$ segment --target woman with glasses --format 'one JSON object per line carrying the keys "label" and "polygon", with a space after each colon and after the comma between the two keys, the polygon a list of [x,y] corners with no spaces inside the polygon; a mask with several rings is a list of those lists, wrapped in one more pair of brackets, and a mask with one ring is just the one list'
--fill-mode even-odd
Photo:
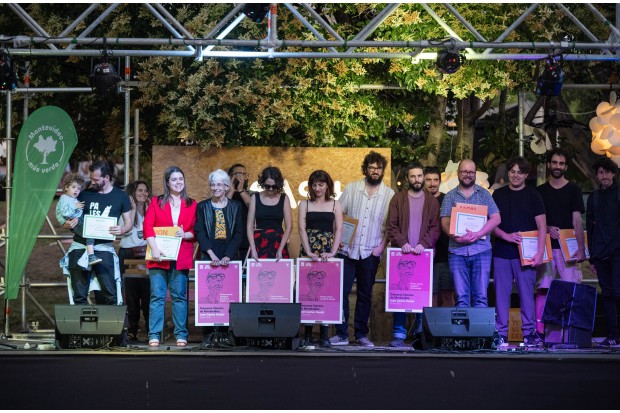
{"label": "woman with glasses", "polygon": [[124,259],[145,259],[146,241],[143,234],[143,225],[145,213],[150,202],[148,184],[144,181],[132,181],[125,189],[129,196],[132,208],[133,220],[132,230],[121,236],[118,253],[120,269],[123,274],[125,303],[127,304],[127,313],[128,321],[127,340],[136,342],[139,325],[141,310],[145,321],[148,326],[150,298],[150,281],[145,278],[124,278],[125,269]]}
{"label": "woman with glasses", "polygon": [[[230,187],[231,181],[229,175],[224,171],[219,169],[210,173],[208,179],[212,197],[200,202],[197,207],[196,218],[196,235],[200,248],[202,259],[210,261],[211,267],[227,266],[231,260],[237,257],[243,234],[242,226],[241,203],[233,199],[229,199],[226,195]],[[209,347],[213,346],[215,338],[228,344],[227,332],[221,339],[212,334],[218,328],[211,328],[203,327],[203,347]]]}
{"label": "woman with glasses", "polygon": [[[343,217],[340,203],[335,199],[334,184],[332,179],[328,173],[322,170],[313,171],[308,180],[308,200],[299,204],[298,226],[302,244],[300,256],[310,258],[316,261],[320,260],[326,261],[337,254],[342,235]],[[329,347],[328,325],[320,325],[320,347]],[[306,325],[302,345],[306,347],[312,345],[312,325]],[[319,278],[322,287],[323,279]]]}
{"label": "woman with glasses", "polygon": [[[194,225],[196,221],[196,202],[188,196],[183,171],[175,166],[170,166],[164,173],[163,182],[164,194],[152,198],[144,219],[144,236],[150,248],[152,259],[147,261],[150,283],[149,336],[149,346],[158,347],[162,338],[162,333],[164,325],[164,317],[166,294],[169,288],[172,302],[172,316],[175,327],[176,346],[185,347],[188,341],[188,332],[186,323],[188,314],[187,289],[189,270],[193,268],[193,245],[195,238]],[[155,227],[177,227],[175,236],[182,239],[178,255],[176,260],[165,260],[158,247],[155,238]]]}
{"label": "woman with glasses", "polygon": [[247,235],[250,246],[250,251],[252,258],[280,259],[289,257],[286,246],[292,230],[292,215],[290,203],[287,195],[283,193],[284,180],[280,171],[277,167],[269,167],[264,169],[259,175],[258,184],[264,191],[252,195],[248,211],[247,228]]}

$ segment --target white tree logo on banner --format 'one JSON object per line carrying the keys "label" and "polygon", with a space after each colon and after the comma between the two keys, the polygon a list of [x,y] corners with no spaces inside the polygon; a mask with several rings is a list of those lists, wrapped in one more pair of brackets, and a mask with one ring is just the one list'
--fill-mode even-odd
{"label": "white tree logo on banner", "polygon": [[26,158],[28,167],[36,172],[46,174],[60,167],[58,160],[63,158],[64,152],[64,146],[63,137],[59,129],[55,126],[41,125],[27,135],[29,140],[26,151]]}

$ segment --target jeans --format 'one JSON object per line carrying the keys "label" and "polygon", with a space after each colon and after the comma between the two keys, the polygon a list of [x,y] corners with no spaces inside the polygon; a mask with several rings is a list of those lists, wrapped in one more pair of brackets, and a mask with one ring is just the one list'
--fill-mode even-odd
{"label": "jeans", "polygon": [[357,278],[357,299],[355,308],[354,325],[355,338],[359,339],[367,336],[369,331],[368,326],[368,321],[370,316],[372,299],[372,290],[375,280],[376,272],[380,262],[380,258],[372,255],[364,259],[351,259],[343,255],[338,255],[338,258],[343,258],[344,262],[343,275],[343,323],[336,325],[336,334],[343,338],[348,338],[349,300],[349,295],[351,292],[353,283]]}
{"label": "jeans", "polygon": [[507,337],[509,328],[509,315],[511,303],[511,295],[513,288],[513,279],[516,284],[520,300],[520,307],[522,322],[522,332],[524,337],[534,333],[536,319],[535,312],[534,289],[536,281],[536,268],[529,266],[521,266],[520,259],[505,259],[496,257],[493,259],[494,267],[494,284],[496,295],[496,328],[500,335]]}
{"label": "jeans", "polygon": [[175,328],[174,333],[177,340],[182,339],[187,340],[188,336],[187,323],[188,310],[187,293],[188,274],[189,270],[176,270],[175,266],[176,262],[171,262],[171,269],[149,268],[149,274],[151,289],[149,316],[149,339],[155,339],[162,340],[161,334],[164,326],[165,302],[167,289],[170,288],[170,295],[172,302],[172,316]]}
{"label": "jeans", "polygon": [[617,318],[617,304],[620,300],[620,254],[617,249],[612,256],[605,260],[595,260],[594,264],[596,269],[598,279],[601,290],[602,302],[607,321],[608,333],[608,337],[619,337],[619,332]]}
{"label": "jeans", "polygon": [[456,297],[456,307],[488,307],[487,292],[489,282],[492,256],[492,250],[488,250],[471,256],[463,256],[449,253],[449,264],[451,272],[453,273]]}
{"label": "jeans", "polygon": [[84,253],[84,249],[77,249],[69,252],[69,270],[71,278],[71,285],[73,292],[73,299],[75,304],[88,304],[88,297],[90,281],[93,274],[97,277],[101,287],[101,291],[95,291],[95,303],[99,305],[117,305],[117,294],[115,277],[114,256],[112,253],[98,250],[97,255],[103,261],[93,266],[91,271],[85,270],[76,263]]}

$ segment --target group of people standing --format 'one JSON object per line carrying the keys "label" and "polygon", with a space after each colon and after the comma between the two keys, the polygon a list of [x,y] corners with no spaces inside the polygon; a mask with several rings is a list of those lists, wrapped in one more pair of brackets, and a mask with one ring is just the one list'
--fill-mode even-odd
{"label": "group of people standing", "polygon": [[[488,307],[487,292],[493,262],[497,317],[496,322],[501,344],[507,342],[508,318],[513,280],[517,286],[521,303],[524,343],[540,344],[544,326],[540,323],[547,290],[557,273],[563,281],[582,282],[578,263],[586,258],[581,214],[584,210],[581,190],[564,177],[570,161],[569,155],[558,148],[548,154],[549,181],[535,189],[525,184],[530,164],[518,156],[507,163],[509,183],[492,194],[475,183],[477,166],[470,160],[461,160],[458,170],[459,186],[445,194],[440,193],[441,174],[438,168],[412,164],[405,170],[406,188],[397,194],[382,181],[389,161],[374,150],[367,154],[361,166],[363,178],[348,184],[337,201],[332,178],[325,170],[313,171],[308,180],[308,198],[299,204],[298,225],[301,241],[300,256],[322,261],[335,257],[343,259],[343,318],[331,338],[326,324],[321,326],[319,344],[323,347],[349,345],[349,297],[355,280],[357,293],[353,326],[355,343],[370,348],[375,346],[368,337],[373,287],[381,256],[389,243],[407,254],[419,254],[426,249],[434,249],[433,306]],[[187,346],[187,295],[188,275],[194,261],[194,242],[199,245],[197,258],[210,261],[212,266],[226,266],[232,260],[290,257],[287,246],[293,226],[290,200],[284,192],[284,179],[278,167],[269,166],[259,174],[258,184],[262,191],[253,194],[248,191],[248,173],[242,164],[233,165],[228,172],[219,169],[210,173],[208,179],[212,197],[198,203],[188,196],[183,170],[175,166],[169,167],[163,175],[164,194],[149,198],[149,186],[143,181],[132,182],[124,192],[110,184],[111,171],[105,162],[94,162],[90,167],[91,188],[78,194],[85,214],[123,218],[109,232],[122,238],[118,256],[111,241],[95,240],[93,253],[86,252],[87,240],[76,232],[65,265],[71,278],[72,301],[77,304],[87,304],[91,269],[101,284],[95,294],[97,304],[118,304],[121,300],[119,282],[124,259],[142,256],[146,243],[150,246],[153,259],[148,261],[149,279],[125,279],[129,339],[136,339],[141,310],[148,322],[149,346],[157,347],[162,339],[166,293],[170,291],[176,346]],[[594,167],[602,187],[588,203],[588,224],[591,258],[598,274],[609,324],[609,346],[617,343],[616,303],[620,296],[619,266],[620,198],[614,178],[618,170],[604,158]],[[481,230],[457,236],[449,234],[452,207],[458,203],[486,205],[489,217]],[[179,227],[175,236],[183,238],[177,261],[163,260],[155,242],[155,227]],[[538,230],[539,248],[530,265],[521,265],[517,248],[522,231]],[[558,242],[560,229],[574,229],[579,247],[573,258],[565,262]],[[395,313],[392,346],[401,346],[407,336],[405,313]],[[358,228],[348,246],[341,245],[344,214],[356,219]],[[544,238],[548,232],[552,239],[553,261],[543,265]],[[302,346],[312,343],[312,324],[304,328]],[[66,228],[75,228],[80,222],[80,218],[59,218]],[[208,344],[214,328],[203,328],[203,344]],[[87,258],[94,253],[99,261],[90,265]]]}

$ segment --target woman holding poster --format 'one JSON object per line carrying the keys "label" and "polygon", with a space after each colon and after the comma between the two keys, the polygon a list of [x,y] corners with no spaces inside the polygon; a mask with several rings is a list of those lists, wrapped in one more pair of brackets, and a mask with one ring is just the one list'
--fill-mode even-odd
{"label": "woman holding poster", "polygon": [[[164,194],[153,198],[146,212],[144,220],[144,236],[150,248],[152,259],[147,261],[151,290],[149,313],[149,346],[154,347],[159,346],[164,324],[164,313],[167,288],[169,288],[172,302],[172,316],[175,327],[176,346],[183,347],[187,346],[188,332],[186,324],[188,308],[187,299],[187,287],[189,270],[193,268],[193,244],[195,239],[194,226],[196,219],[196,202],[187,195],[183,170],[175,166],[170,166],[164,173],[163,182]],[[175,227],[174,236],[181,238],[181,243],[176,260],[165,260],[156,242],[156,228]]]}
{"label": "woman holding poster", "polygon": [[[256,260],[260,258],[275,259],[290,258],[286,246],[292,230],[292,215],[290,203],[286,194],[282,193],[284,186],[284,180],[279,168],[270,166],[264,169],[258,176],[258,185],[264,190],[252,195],[248,211],[247,227],[246,229],[252,257]],[[282,225],[284,220],[284,229]]]}
{"label": "woman holding poster", "polygon": [[[334,185],[333,181],[329,174],[322,170],[313,171],[308,180],[308,194],[309,200],[300,203],[298,219],[299,232],[302,244],[299,256],[311,258],[316,261],[321,260],[326,261],[336,255],[341,241],[342,234],[343,216],[340,204],[335,198]],[[320,325],[320,347],[329,347],[328,325]],[[304,339],[302,345],[309,346],[312,342],[312,325],[306,325]]]}

